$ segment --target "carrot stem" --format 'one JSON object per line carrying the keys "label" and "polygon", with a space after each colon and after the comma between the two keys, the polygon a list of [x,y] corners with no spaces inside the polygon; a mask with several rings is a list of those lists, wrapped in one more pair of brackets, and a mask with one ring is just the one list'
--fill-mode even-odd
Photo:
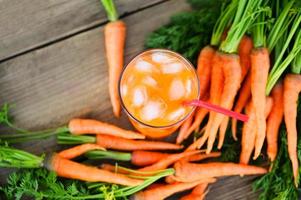
{"label": "carrot stem", "polygon": [[103,6],[104,7],[107,14],[107,16],[110,21],[114,21],[118,20],[118,14],[114,3],[113,0],[101,0],[101,2]]}
{"label": "carrot stem", "polygon": [[84,155],[89,159],[110,159],[122,161],[131,161],[131,153],[118,152],[112,151],[111,151],[93,150],[88,152]]}
{"label": "carrot stem", "polygon": [[92,143],[96,143],[96,137],[94,136],[79,135],[75,135],[64,133],[57,135],[57,140],[58,144],[77,144]]}

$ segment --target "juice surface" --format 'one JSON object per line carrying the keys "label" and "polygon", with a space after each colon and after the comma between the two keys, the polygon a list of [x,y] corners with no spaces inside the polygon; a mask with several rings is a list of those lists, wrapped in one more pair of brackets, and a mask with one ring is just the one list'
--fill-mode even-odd
{"label": "juice surface", "polygon": [[187,100],[198,99],[198,81],[196,73],[190,63],[177,54],[166,50],[151,50],[143,53],[138,56],[131,61],[123,73],[120,84],[120,93],[123,104],[128,113],[135,119],[146,125],[157,127],[164,127],[174,125],[189,115],[193,108],[181,105],[183,101]]}

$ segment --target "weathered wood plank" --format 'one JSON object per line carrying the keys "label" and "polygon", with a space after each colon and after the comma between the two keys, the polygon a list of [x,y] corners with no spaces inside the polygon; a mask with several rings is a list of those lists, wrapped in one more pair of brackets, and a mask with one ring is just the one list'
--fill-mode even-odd
{"label": "weathered wood plank", "polygon": [[[1,26],[0,31],[0,61],[6,58],[29,50],[70,35],[100,24],[107,21],[105,12],[100,4],[100,0],[42,0],[0,0],[0,22]],[[116,0],[116,4],[120,15],[138,10],[165,0]]]}
{"label": "weathered wood plank", "polygon": [[[114,123],[126,128],[131,127],[127,119],[124,114],[119,121],[113,117],[107,91],[107,70],[104,56],[102,27],[100,27],[77,35],[60,42],[54,44],[34,51],[5,62],[0,63],[0,103],[7,102],[13,103],[17,106],[12,109],[12,114],[15,118],[15,121],[19,126],[31,129],[39,129],[59,126],[67,122],[70,118],[81,116],[91,117],[105,121]],[[134,14],[125,18],[129,30],[126,51],[126,61],[143,49],[143,42],[147,34],[164,23],[166,23],[171,15],[182,10],[188,10],[189,7],[184,0],[172,0]],[[256,199],[256,194],[251,192],[250,182],[253,177],[248,177],[241,179],[236,177],[220,180],[212,186],[206,199],[221,199],[225,200],[242,199]],[[22,148],[35,153],[48,152],[57,148],[54,138],[43,141],[35,142],[28,144],[23,144]],[[0,182],[4,181],[8,171],[6,170],[0,170]]]}

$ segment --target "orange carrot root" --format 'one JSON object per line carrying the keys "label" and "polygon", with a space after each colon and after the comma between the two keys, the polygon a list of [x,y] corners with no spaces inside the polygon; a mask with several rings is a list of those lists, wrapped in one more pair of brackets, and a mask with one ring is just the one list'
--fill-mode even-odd
{"label": "orange carrot root", "polygon": [[113,108],[113,112],[116,117],[120,117],[120,109],[121,111],[120,101],[118,93],[118,86],[119,78],[121,74],[124,63],[124,50],[126,35],[126,24],[119,20],[117,21],[111,22],[106,25],[104,29],[105,45],[107,60],[109,68],[109,91],[111,103]]}
{"label": "orange carrot root", "polygon": [[268,171],[264,168],[242,164],[230,163],[213,162],[209,163],[199,164],[183,162],[177,162],[174,166],[175,171],[175,176],[178,181],[185,182],[190,182],[195,181],[206,178],[210,178],[214,177],[215,178],[225,176],[241,175],[239,176],[247,175],[264,174]]}
{"label": "orange carrot root", "polygon": [[[227,109],[232,109],[235,97],[240,87],[241,77],[241,70],[240,61],[238,56],[233,54],[224,54],[220,53],[220,57],[223,63],[220,67],[222,68],[222,72],[224,77],[224,85],[223,83],[219,83],[221,88],[223,88],[222,95],[220,96],[218,105]],[[207,125],[205,135],[208,135],[207,149],[207,153],[210,153],[213,147],[213,146],[216,136],[218,129],[222,122],[225,117],[224,115],[216,112],[212,118],[212,123]]]}
{"label": "orange carrot root", "polygon": [[158,152],[142,151],[137,150],[139,151],[134,151],[132,152],[131,163],[137,166],[146,166],[151,165],[163,159],[167,158],[170,154]]}
{"label": "orange carrot root", "polygon": [[218,145],[218,149],[221,149],[223,145],[226,133],[228,127],[229,117],[225,117],[220,126],[219,131],[219,138]]}
{"label": "orange carrot root", "polygon": [[57,175],[61,177],[79,180],[91,182],[101,182],[118,184],[128,186],[135,186],[143,183],[143,180],[141,180],[133,179],[121,174],[113,173],[112,172],[96,168],[96,167],[87,166],[76,162],[63,158],[56,154],[51,159],[47,166],[48,169],[54,171]]}
{"label": "orange carrot root", "polygon": [[181,160],[192,162],[201,161],[209,158],[213,158],[220,157],[221,153],[219,152],[212,152],[208,154],[203,153],[199,153],[199,154],[192,155],[186,158],[184,158]]}
{"label": "orange carrot root", "polygon": [[207,188],[209,184],[207,183],[203,183],[198,185],[192,190],[192,192],[191,193],[180,198],[182,199],[179,200],[203,200],[208,191],[206,191]]}
{"label": "orange carrot root", "polygon": [[277,155],[278,149],[278,138],[279,128],[281,124],[283,117],[284,113],[283,98],[283,84],[282,82],[278,82],[274,87],[271,93],[273,100],[275,106],[273,106],[270,114],[268,117],[267,124],[267,154],[271,161],[274,161]]}
{"label": "orange carrot root", "polygon": [[270,62],[268,49],[264,48],[259,48],[252,51],[251,56],[251,89],[252,99],[254,106],[256,117],[256,127],[255,150],[254,157],[255,159],[260,155],[262,147],[263,146],[266,134],[265,106],[266,106],[265,100],[266,96],[265,93],[267,81],[270,66]]}
{"label": "orange carrot root", "polygon": [[[246,80],[245,80],[239,93],[238,99],[236,103],[234,108],[234,112],[241,113],[243,109],[246,105],[251,96],[251,73],[248,73]],[[232,125],[231,127],[232,131],[232,135],[235,141],[236,140],[237,142],[237,120],[233,118],[232,121]]]}
{"label": "orange carrot root", "polygon": [[125,130],[114,125],[95,120],[89,119],[71,119],[68,126],[71,133],[76,135],[85,134],[100,134],[111,135],[119,137],[121,137],[129,139],[143,139],[146,137],[143,135],[129,130]]}
{"label": "orange carrot root", "polygon": [[170,143],[164,142],[154,141],[138,140],[134,140],[117,137],[113,136],[105,135],[97,135],[97,144],[105,148],[110,149],[121,150],[125,151],[144,150],[177,150],[182,148],[182,146]]}
{"label": "orange carrot root", "polygon": [[96,144],[91,144],[87,143],[89,144],[84,144],[73,147],[62,151],[58,153],[59,156],[66,159],[72,159],[81,155],[89,151],[94,150],[105,150],[104,148]]}
{"label": "orange carrot root", "polygon": [[247,74],[249,70],[251,65],[250,56],[251,52],[253,48],[253,43],[251,38],[245,35],[240,42],[238,49],[238,54],[239,54],[242,71],[242,76],[241,80],[243,81],[243,80]]}
{"label": "orange carrot root", "polygon": [[185,121],[181,126],[177,137],[176,142],[177,144],[181,144],[186,138],[185,138],[187,134],[187,132],[189,129],[192,123],[195,113],[195,110]]}
{"label": "orange carrot root", "polygon": [[168,184],[149,189],[139,192],[134,195],[134,200],[153,200],[158,199],[162,200],[176,193],[191,189],[192,188],[202,183],[211,182],[215,180],[213,179],[204,179],[196,181],[187,183],[178,183]]}
{"label": "orange carrot root", "polygon": [[287,131],[287,135],[288,151],[290,159],[292,163],[295,185],[298,186],[299,163],[297,153],[297,129],[296,125],[297,123],[296,119],[297,115],[297,103],[300,91],[301,91],[301,75],[299,75],[287,74],[284,80],[284,117]]}

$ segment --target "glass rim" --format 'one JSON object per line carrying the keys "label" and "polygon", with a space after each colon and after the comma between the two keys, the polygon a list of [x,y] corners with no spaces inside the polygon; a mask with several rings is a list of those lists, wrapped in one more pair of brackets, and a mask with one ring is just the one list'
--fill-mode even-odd
{"label": "glass rim", "polygon": [[125,66],[122,70],[121,74],[119,78],[118,87],[118,92],[122,108],[123,108],[126,113],[130,118],[136,122],[141,124],[144,126],[151,128],[162,128],[160,129],[166,128],[170,128],[184,121],[194,112],[196,108],[195,106],[191,106],[192,108],[190,112],[182,118],[174,123],[167,125],[161,126],[157,126],[145,123],[135,117],[126,107],[123,101],[121,94],[121,81],[125,71],[130,64],[139,56],[153,51],[158,51],[170,53],[177,56],[178,57],[184,61],[192,70],[196,78],[197,84],[197,88],[198,92],[196,100],[200,98],[200,91],[199,78],[197,74],[197,72],[193,65],[190,61],[180,54],[171,50],[167,49],[159,48],[151,48],[153,49],[148,49],[138,53],[134,56],[130,60]]}

